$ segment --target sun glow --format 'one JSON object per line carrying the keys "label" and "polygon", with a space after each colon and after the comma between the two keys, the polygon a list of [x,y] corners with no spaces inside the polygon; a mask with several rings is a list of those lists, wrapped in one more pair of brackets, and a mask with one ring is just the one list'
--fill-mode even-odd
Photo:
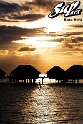
{"label": "sun glow", "polygon": [[[20,23],[21,27],[26,28],[32,29],[32,28],[36,29],[34,28],[44,28],[44,35],[43,33],[41,37],[41,33],[40,31],[40,36],[35,35],[37,36],[27,37],[20,37],[24,40],[13,41],[12,43],[24,44],[24,45],[29,46],[37,49],[32,53],[39,53],[41,54],[45,52],[46,50],[46,52],[51,50],[51,48],[58,47],[60,44],[60,42],[57,42],[57,38],[56,34],[53,36],[54,35],[50,36],[49,35],[50,32],[54,34],[54,33],[63,32],[63,31],[66,27],[67,26],[63,23],[65,22],[63,21],[61,16],[58,18],[51,19],[46,16],[46,17],[39,20],[38,20],[31,22],[26,22],[28,23],[24,22],[25,23],[21,22]],[[45,34],[48,34],[46,37]]]}
{"label": "sun glow", "polygon": [[29,38],[24,40],[20,42],[20,41],[18,42],[28,45],[32,45],[33,47],[40,48],[47,48],[59,45],[59,42],[51,42],[51,40],[56,39],[49,36],[49,37],[40,36],[42,37],[29,37]]}
{"label": "sun glow", "polygon": [[49,48],[57,47],[60,43],[55,41],[56,42],[49,41],[53,39],[50,37],[45,37],[41,36],[43,37],[29,37],[23,40],[14,41],[11,43],[16,43],[20,44],[18,43],[22,44],[35,48],[36,48],[36,52],[40,53],[44,51],[45,52],[47,50],[49,50]]}
{"label": "sun glow", "polygon": [[[45,32],[60,32],[58,31],[62,32],[61,31],[63,32],[63,29],[67,28],[68,24],[69,23],[65,23],[65,21],[64,21],[62,16],[55,18],[51,19],[47,16],[43,18],[35,21],[29,22],[19,22],[20,26],[23,28],[40,28],[44,27],[45,28]],[[18,26],[19,26],[19,25],[18,24]]]}
{"label": "sun glow", "polygon": [[64,31],[62,30],[66,28],[66,25],[65,25],[63,20],[62,17],[54,18],[55,19],[50,19],[46,17],[45,21],[46,20],[45,22],[47,23],[45,24],[46,28],[45,31],[48,32],[58,32],[61,31],[59,32]]}

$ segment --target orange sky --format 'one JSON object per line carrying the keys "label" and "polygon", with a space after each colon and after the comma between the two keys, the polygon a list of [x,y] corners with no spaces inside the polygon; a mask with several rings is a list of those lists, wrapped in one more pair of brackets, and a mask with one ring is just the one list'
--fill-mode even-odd
{"label": "orange sky", "polygon": [[[0,2],[0,16],[1,14],[0,21],[0,68],[4,69],[8,74],[12,69],[13,69],[20,64],[29,64],[35,67],[40,71],[44,73],[49,69],[55,65],[58,65],[64,69],[66,69],[70,66],[74,64],[79,64],[83,65],[83,11],[81,15],[70,18],[73,20],[74,18],[78,19],[82,19],[82,21],[64,21],[64,15],[59,15],[59,16],[52,19],[48,18],[48,14],[53,10],[53,6],[59,1],[53,0],[50,2],[47,0],[42,1],[40,0],[31,0],[27,2],[24,0],[6,0],[2,2]],[[83,1],[81,0],[81,3],[80,8],[83,8]],[[65,0],[66,4],[70,0]]]}

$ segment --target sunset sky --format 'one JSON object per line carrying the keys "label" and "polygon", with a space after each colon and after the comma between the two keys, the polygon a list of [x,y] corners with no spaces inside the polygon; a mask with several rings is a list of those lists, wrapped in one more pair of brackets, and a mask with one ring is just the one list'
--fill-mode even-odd
{"label": "sunset sky", "polygon": [[[8,73],[16,67],[21,64],[28,64],[33,66],[38,69],[41,73],[44,73],[55,65],[57,65],[61,67],[66,70],[69,67],[74,64],[79,64],[83,65],[83,11],[81,15],[77,16],[73,16],[72,19],[76,18],[77,19],[82,19],[82,21],[64,21],[64,16],[63,14],[56,17],[52,19],[48,18],[48,13],[49,15],[52,11],[54,6],[55,5],[63,0],[0,0],[0,68],[7,72]],[[72,2],[74,0],[64,0],[65,3],[68,4],[68,2]],[[81,9],[83,8],[83,0],[81,0],[80,10]]]}

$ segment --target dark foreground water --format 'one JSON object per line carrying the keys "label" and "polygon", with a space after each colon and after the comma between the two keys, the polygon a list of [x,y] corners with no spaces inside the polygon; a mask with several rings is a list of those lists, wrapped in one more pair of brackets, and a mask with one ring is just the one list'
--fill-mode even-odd
{"label": "dark foreground water", "polygon": [[25,85],[25,86],[20,85],[20,86],[5,84],[4,85],[0,84],[0,124],[83,124],[83,85],[79,86],[65,86],[49,85],[35,86],[29,86]]}

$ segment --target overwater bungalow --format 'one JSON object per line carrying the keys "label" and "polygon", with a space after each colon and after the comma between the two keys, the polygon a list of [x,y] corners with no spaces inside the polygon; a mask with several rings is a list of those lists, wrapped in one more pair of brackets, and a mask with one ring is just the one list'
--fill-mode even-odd
{"label": "overwater bungalow", "polygon": [[66,73],[67,83],[79,83],[79,79],[83,79],[83,66],[81,65],[74,65],[72,66],[66,70]]}
{"label": "overwater bungalow", "polygon": [[19,83],[19,82],[26,83],[35,83],[35,81],[39,76],[40,72],[32,66],[30,65],[20,65],[10,73],[10,82]]}
{"label": "overwater bungalow", "polygon": [[48,71],[47,70],[47,75],[49,79],[53,79],[58,80],[58,83],[64,83],[65,73],[65,71],[61,68],[59,66],[55,66],[52,68]]}
{"label": "overwater bungalow", "polygon": [[6,74],[1,68],[0,70],[0,82],[3,82],[1,81],[5,78],[5,74]]}

